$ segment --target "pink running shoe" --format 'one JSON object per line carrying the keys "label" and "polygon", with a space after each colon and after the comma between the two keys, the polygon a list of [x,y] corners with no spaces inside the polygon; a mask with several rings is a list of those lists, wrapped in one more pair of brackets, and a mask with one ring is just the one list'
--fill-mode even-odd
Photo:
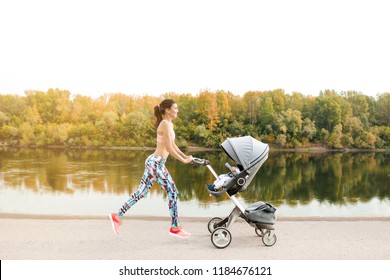
{"label": "pink running shoe", "polygon": [[119,232],[119,227],[121,223],[120,218],[119,220],[119,215],[115,213],[111,213],[113,214],[109,214],[109,216],[113,230],[117,235]]}
{"label": "pink running shoe", "polygon": [[176,236],[180,238],[187,238],[191,236],[192,235],[188,232],[184,230],[183,230],[181,226],[180,226],[176,229],[175,229],[171,227],[169,231],[169,234],[173,236]]}

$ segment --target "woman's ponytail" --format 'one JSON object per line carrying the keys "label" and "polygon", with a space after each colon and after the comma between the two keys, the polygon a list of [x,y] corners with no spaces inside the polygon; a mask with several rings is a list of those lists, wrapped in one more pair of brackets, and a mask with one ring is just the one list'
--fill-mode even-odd
{"label": "woman's ponytail", "polygon": [[158,105],[154,107],[154,114],[156,118],[156,128],[157,128],[162,120],[162,115],[160,111],[160,107]]}

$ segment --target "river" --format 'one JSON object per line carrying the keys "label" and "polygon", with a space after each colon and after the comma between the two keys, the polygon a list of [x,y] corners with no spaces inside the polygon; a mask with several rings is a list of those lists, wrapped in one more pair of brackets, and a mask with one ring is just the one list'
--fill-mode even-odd
{"label": "river", "polygon": [[[144,161],[150,152],[115,150],[82,150],[3,148],[0,152],[0,213],[16,214],[95,216],[117,211],[133,191],[137,188],[144,169]],[[390,152],[375,153],[371,152],[347,153],[307,153],[271,151],[268,158],[246,191],[238,194],[237,198],[244,206],[260,200],[273,204],[277,208],[278,217],[379,217],[390,216]],[[229,197],[214,198],[205,190],[205,184],[213,182],[214,178],[206,167],[194,168],[190,165],[185,165],[170,157],[166,165],[179,188],[179,216],[196,217],[227,216],[234,206]],[[166,195],[160,186],[156,184],[146,198],[142,199],[126,215],[147,216],[169,216]],[[225,161],[232,163],[224,152],[197,152],[194,156],[208,159],[218,174],[227,172]]]}

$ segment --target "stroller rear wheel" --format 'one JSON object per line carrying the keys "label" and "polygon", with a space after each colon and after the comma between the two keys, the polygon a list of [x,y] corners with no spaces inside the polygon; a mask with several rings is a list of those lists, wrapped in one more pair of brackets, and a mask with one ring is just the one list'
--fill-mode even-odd
{"label": "stroller rear wheel", "polygon": [[227,228],[223,227],[218,227],[220,228],[215,229],[212,234],[211,236],[211,240],[214,246],[220,249],[226,248],[231,242],[232,238],[231,234]]}
{"label": "stroller rear wheel", "polygon": [[211,234],[217,227],[226,227],[226,224],[221,225],[217,226],[216,225],[222,221],[222,218],[218,217],[215,217],[211,219],[210,220],[208,223],[208,230]]}
{"label": "stroller rear wheel", "polygon": [[267,230],[267,231],[263,233],[262,240],[263,244],[267,246],[272,246],[276,243],[277,239],[276,235],[270,230]]}

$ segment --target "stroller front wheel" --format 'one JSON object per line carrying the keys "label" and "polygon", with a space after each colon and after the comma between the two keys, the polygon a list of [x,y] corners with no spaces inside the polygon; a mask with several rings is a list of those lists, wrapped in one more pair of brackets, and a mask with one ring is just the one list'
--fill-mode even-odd
{"label": "stroller front wheel", "polygon": [[255,232],[259,237],[263,237],[264,232],[263,231],[263,230],[256,228],[255,227]]}
{"label": "stroller front wheel", "polygon": [[220,227],[216,229],[213,232],[211,236],[211,240],[214,246],[220,249],[226,248],[231,242],[232,238],[231,234],[227,228],[224,227]]}
{"label": "stroller front wheel", "polygon": [[272,231],[268,230],[263,234],[262,238],[262,242],[263,240],[264,245],[268,246],[272,246],[276,243],[277,239],[276,235],[272,232]]}
{"label": "stroller front wheel", "polygon": [[215,226],[222,221],[222,218],[219,217],[215,217],[211,219],[208,223],[208,230],[210,233],[214,233],[212,232],[218,227],[226,227],[226,224],[218,226]]}

